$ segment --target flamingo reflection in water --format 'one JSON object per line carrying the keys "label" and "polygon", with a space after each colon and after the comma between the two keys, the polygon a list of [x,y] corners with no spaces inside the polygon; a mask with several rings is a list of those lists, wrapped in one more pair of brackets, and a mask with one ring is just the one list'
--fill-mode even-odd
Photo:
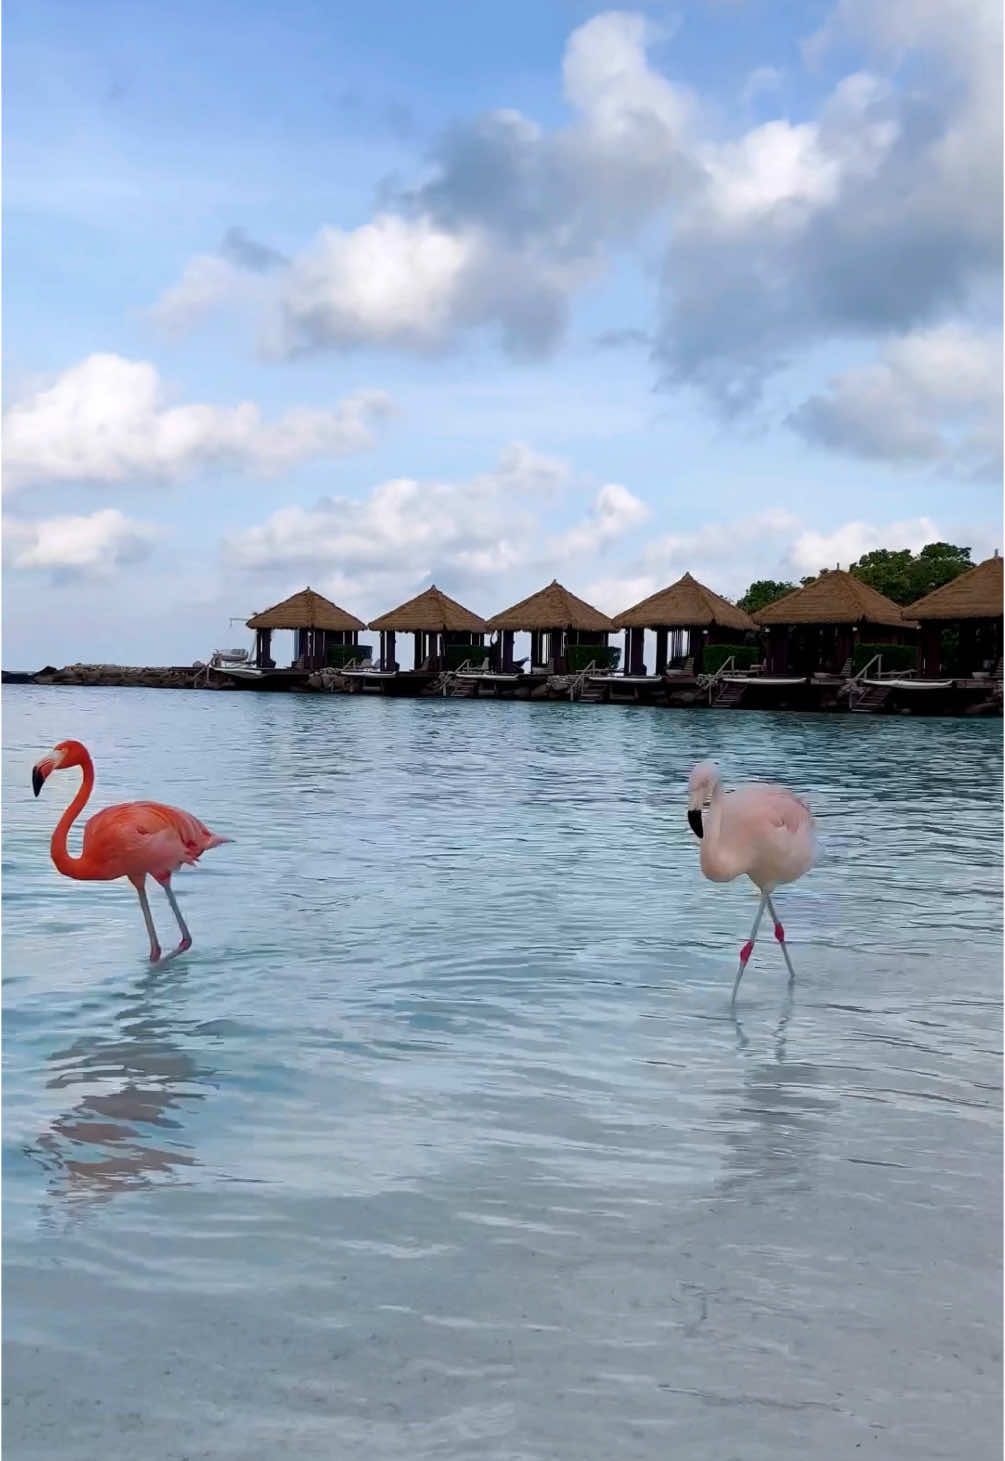
{"label": "flamingo reflection in water", "polygon": [[53,1072],[46,1086],[52,1092],[84,1087],[86,1092],[71,1109],[56,1117],[29,1151],[50,1173],[49,1196],[70,1203],[108,1201],[121,1192],[177,1179],[199,1165],[193,1147],[182,1138],[185,1114],[193,1102],[203,1101],[214,1072],[194,1059],[176,1038],[188,1028],[159,1007],[159,995],[177,998],[181,965],[169,970],[151,970],[135,988],[118,1019],[118,1029],[105,1036],[82,1037],[47,1057]]}

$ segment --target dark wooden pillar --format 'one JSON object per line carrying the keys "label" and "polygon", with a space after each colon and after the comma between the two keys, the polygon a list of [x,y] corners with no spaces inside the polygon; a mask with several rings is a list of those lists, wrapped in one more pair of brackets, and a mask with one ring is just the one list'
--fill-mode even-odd
{"label": "dark wooden pillar", "polygon": [[698,627],[688,627],[688,652],[693,661],[693,672],[696,675],[703,672],[703,653],[705,640],[702,629]]}
{"label": "dark wooden pillar", "polygon": [[514,630],[503,630],[501,638],[501,667],[503,671],[508,673],[513,671],[514,651]]}
{"label": "dark wooden pillar", "polygon": [[979,668],[977,649],[977,637],[975,631],[975,622],[971,620],[962,620],[959,624],[959,656],[958,673],[961,678],[967,678],[972,677],[974,670]]}
{"label": "dark wooden pillar", "polygon": [[631,650],[631,628],[625,628],[624,633],[623,659],[622,668],[623,675],[628,676],[631,672],[630,666]]}
{"label": "dark wooden pillar", "polygon": [[834,663],[832,668],[834,673],[838,673],[843,669],[845,662],[852,658],[854,646],[854,641],[851,626],[843,625],[837,628],[835,638],[835,648]]}
{"label": "dark wooden pillar", "polygon": [[566,640],[565,631],[558,629],[550,630],[548,635],[549,643],[549,658],[552,662],[553,673],[558,674],[564,673],[566,668],[565,662]]}
{"label": "dark wooden pillar", "polygon": [[626,647],[626,656],[630,663],[629,673],[634,676],[641,676],[645,674],[644,651],[644,628],[634,628],[629,631],[630,635],[630,640]]}
{"label": "dark wooden pillar", "polygon": [[258,629],[256,633],[256,653],[255,660],[257,668],[268,668],[271,658],[271,643],[272,631],[268,629]]}
{"label": "dark wooden pillar", "polygon": [[767,656],[769,672],[774,675],[785,675],[788,671],[790,660],[790,637],[791,631],[789,626],[773,626],[768,633],[767,644]]}
{"label": "dark wooden pillar", "polygon": [[920,644],[920,665],[922,676],[930,678],[937,678],[941,669],[941,634],[939,624],[928,621],[921,625]]}
{"label": "dark wooden pillar", "polygon": [[655,674],[659,676],[665,674],[667,663],[667,642],[668,632],[665,627],[656,629]]}

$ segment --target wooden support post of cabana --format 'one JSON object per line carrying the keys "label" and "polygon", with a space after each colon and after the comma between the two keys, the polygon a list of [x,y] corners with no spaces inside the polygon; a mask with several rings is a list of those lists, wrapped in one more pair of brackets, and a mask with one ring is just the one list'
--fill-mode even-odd
{"label": "wooden support post of cabana", "polygon": [[489,627],[509,637],[509,655],[512,662],[512,635],[517,632],[528,632],[531,637],[531,670],[543,674],[563,674],[586,666],[592,656],[599,668],[610,665],[612,654],[608,647],[608,637],[614,627],[609,618],[553,580],[551,584],[489,620]]}
{"label": "wooden support post of cabana", "polygon": [[246,622],[256,635],[256,666],[262,669],[273,669],[271,649],[272,633],[277,630],[293,631],[295,648],[292,668],[308,672],[327,667],[337,667],[358,650],[358,633],[366,627],[363,622],[308,587],[269,609],[253,616]]}
{"label": "wooden support post of cabana", "polygon": [[394,630],[381,630],[379,637],[379,668],[384,671],[397,671],[396,650],[396,636]]}

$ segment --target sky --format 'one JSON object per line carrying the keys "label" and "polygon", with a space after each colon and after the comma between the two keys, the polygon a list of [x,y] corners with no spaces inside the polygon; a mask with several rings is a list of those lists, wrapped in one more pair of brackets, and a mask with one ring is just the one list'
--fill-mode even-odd
{"label": "sky", "polygon": [[460,6],[453,0],[285,0],[174,0],[9,0],[3,33],[3,664],[10,669],[81,661],[182,665],[250,639],[243,620],[308,584],[367,621],[433,583],[487,617],[554,579],[613,614],[688,572],[732,598],[759,577],[795,579],[881,546],[914,549],[939,538],[970,546],[976,561],[1002,546],[1002,17],[996,0],[700,0],[607,11],[579,0],[512,0],[506,7]]}

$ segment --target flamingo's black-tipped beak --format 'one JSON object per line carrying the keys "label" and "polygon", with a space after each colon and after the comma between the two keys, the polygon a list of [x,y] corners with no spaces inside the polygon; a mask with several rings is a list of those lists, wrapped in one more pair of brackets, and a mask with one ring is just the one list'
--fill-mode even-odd
{"label": "flamingo's black-tipped beak", "polygon": [[702,813],[700,809],[690,809],[687,814],[688,822],[695,835],[700,839],[703,837]]}
{"label": "flamingo's black-tipped beak", "polygon": [[32,785],[35,798],[39,795],[46,778],[46,776],[37,764],[32,771]]}

